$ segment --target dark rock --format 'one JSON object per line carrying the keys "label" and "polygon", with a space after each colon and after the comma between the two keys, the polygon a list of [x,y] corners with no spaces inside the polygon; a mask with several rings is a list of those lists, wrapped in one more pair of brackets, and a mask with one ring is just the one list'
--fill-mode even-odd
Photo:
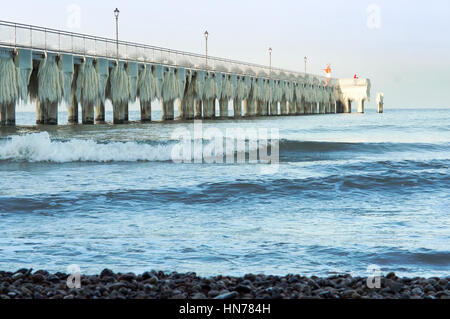
{"label": "dark rock", "polygon": [[238,295],[239,294],[235,291],[231,292],[225,294],[222,294],[214,298],[215,299],[219,299],[223,300],[228,299],[233,299],[237,297]]}
{"label": "dark rock", "polygon": [[235,292],[236,291],[240,293],[248,293],[252,291],[251,287],[244,285],[239,285],[235,288]]}
{"label": "dark rock", "polygon": [[113,271],[109,269],[104,269],[100,274],[100,278],[107,277],[115,277],[115,275]]}
{"label": "dark rock", "polygon": [[120,281],[124,280],[125,281],[130,281],[130,282],[136,279],[136,275],[132,273],[126,273],[128,274],[124,274],[120,276],[119,276],[118,280]]}

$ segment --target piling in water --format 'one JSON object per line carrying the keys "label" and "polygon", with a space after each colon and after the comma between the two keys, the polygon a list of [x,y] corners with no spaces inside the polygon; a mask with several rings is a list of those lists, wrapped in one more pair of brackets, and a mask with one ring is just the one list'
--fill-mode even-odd
{"label": "piling in water", "polygon": [[82,63],[79,68],[77,81],[76,88],[76,100],[80,103],[82,110],[82,124],[94,124],[94,106],[99,104],[100,98],[100,78],[98,74],[94,65],[94,60],[91,58],[86,58]]}
{"label": "piling in water", "polygon": [[1,57],[0,60],[0,125],[15,125],[15,106],[19,98],[19,91],[17,79],[17,75],[15,65],[12,57]]}
{"label": "piling in water", "polygon": [[109,79],[109,83],[107,87],[106,93],[107,97],[111,100],[113,107],[113,124],[123,124],[125,121],[125,108],[128,104],[130,97],[130,87],[129,78],[124,66],[124,62],[118,62],[112,69]]}
{"label": "piling in water", "polygon": [[56,55],[54,54],[48,53],[40,63],[38,74],[38,101],[39,117],[37,120],[37,124],[57,125],[58,121],[58,104],[62,101],[63,91],[61,83],[61,75],[60,70],[56,61]]}

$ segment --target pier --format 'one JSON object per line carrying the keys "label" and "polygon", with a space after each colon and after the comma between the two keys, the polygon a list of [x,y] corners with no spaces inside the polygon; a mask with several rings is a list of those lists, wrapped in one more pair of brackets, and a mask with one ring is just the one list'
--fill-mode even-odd
{"label": "pier", "polygon": [[364,104],[370,97],[370,79],[338,79],[266,66],[134,43],[22,24],[0,21],[0,126],[14,126],[16,109],[19,102],[36,104],[36,124],[58,125],[58,105],[66,104],[69,124],[92,124],[105,122],[105,101],[111,101],[113,108],[113,124],[123,124],[128,122],[128,105],[139,101],[142,123],[151,123],[151,104],[158,100],[162,107],[162,121],[175,121],[174,110],[178,110],[179,118],[184,120],[205,119],[242,118],[258,116],[298,116],[308,114],[351,113],[352,101],[357,103],[357,112],[364,113]]}

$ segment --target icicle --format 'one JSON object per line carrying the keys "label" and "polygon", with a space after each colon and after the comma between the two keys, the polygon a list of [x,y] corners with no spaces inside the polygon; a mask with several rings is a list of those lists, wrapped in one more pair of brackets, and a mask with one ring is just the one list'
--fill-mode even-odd
{"label": "icicle", "polygon": [[109,61],[105,59],[98,59],[96,65],[96,70],[99,77],[99,98],[101,103],[105,103],[106,93],[106,88],[108,80],[109,74]]}
{"label": "icicle", "polygon": [[70,107],[71,103],[71,94],[74,71],[73,57],[74,56],[70,55],[62,54],[59,60],[59,66],[60,70],[63,95],[63,98],[65,102],[67,107]]}
{"label": "icicle", "polygon": [[183,100],[186,86],[186,71],[184,68],[178,67],[176,70],[176,74],[177,78],[179,91],[178,94],[178,98],[181,100]]}
{"label": "icicle", "polygon": [[17,75],[15,65],[12,58],[7,58],[1,57],[0,60],[0,106],[9,104],[16,103],[19,97],[19,92],[17,79]]}
{"label": "icicle", "polygon": [[166,72],[164,76],[164,80],[162,86],[162,97],[164,101],[166,101],[175,100],[179,95],[179,83],[177,79],[173,68],[170,68],[168,72]]}
{"label": "icicle", "polygon": [[18,90],[20,99],[24,102],[28,102],[28,87],[31,75],[33,69],[32,50],[20,49],[15,59],[16,70],[17,72]]}
{"label": "icicle", "polygon": [[144,69],[140,72],[137,85],[137,94],[139,98],[141,103],[148,103],[153,101],[156,97],[156,82],[154,78],[151,65],[144,65]]}
{"label": "icicle", "polygon": [[88,105],[95,105],[99,103],[100,98],[99,93],[100,93],[99,84],[99,76],[93,64],[93,58],[87,58],[80,66],[77,80],[76,95],[77,100],[81,103],[82,108]]}
{"label": "icicle", "polygon": [[222,81],[221,98],[229,100],[233,98],[233,89],[232,82],[229,75],[224,75]]}
{"label": "icicle", "polygon": [[109,96],[113,104],[122,103],[128,103],[130,96],[130,87],[129,78],[127,73],[122,62],[119,62],[112,70],[110,75],[109,82],[110,83]]}
{"label": "icicle", "polygon": [[47,102],[52,103],[57,103],[61,102],[63,93],[61,82],[60,70],[56,62],[56,56],[52,55],[47,55],[40,63],[38,74],[38,94],[39,102],[43,103]]}
{"label": "icicle", "polygon": [[128,62],[127,65],[127,73],[129,77],[129,81],[130,85],[129,84],[130,90],[130,102],[133,103],[136,101],[137,93],[138,70],[138,66],[136,62]]}
{"label": "icicle", "polygon": [[195,97],[198,101],[199,100],[203,99],[204,94],[204,90],[206,73],[205,71],[197,71],[194,84],[195,93]]}

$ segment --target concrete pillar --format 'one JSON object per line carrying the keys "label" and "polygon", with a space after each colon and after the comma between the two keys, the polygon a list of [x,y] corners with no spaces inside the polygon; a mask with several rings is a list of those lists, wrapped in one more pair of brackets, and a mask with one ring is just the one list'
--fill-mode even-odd
{"label": "concrete pillar", "polygon": [[0,104],[0,126],[2,126],[6,125],[6,106],[5,106],[2,104]]}
{"label": "concrete pillar", "polygon": [[213,99],[205,99],[202,101],[203,107],[203,119],[212,119],[215,109],[214,111],[214,106],[215,100]]}
{"label": "concrete pillar", "polygon": [[330,103],[330,112],[331,114],[335,114],[336,112],[336,106],[337,102],[335,101],[334,101]]}
{"label": "concrete pillar", "polygon": [[89,105],[85,105],[82,109],[82,124],[89,125],[94,124],[94,106],[91,104],[87,104]]}
{"label": "concrete pillar", "polygon": [[68,107],[68,123],[71,124],[78,124],[78,102],[76,98],[74,93],[72,93],[71,99],[71,103]]}
{"label": "concrete pillar", "polygon": [[[0,122],[3,122],[2,125],[11,126],[15,126],[15,104],[14,102],[12,103],[5,104],[1,106],[0,107],[0,108],[5,110],[4,114],[1,115],[2,120],[1,118]],[[4,111],[0,112],[3,113],[3,112]]]}
{"label": "concrete pillar", "polygon": [[364,113],[364,106],[365,100],[363,99],[359,100],[358,99],[357,106],[357,113]]}
{"label": "concrete pillar", "polygon": [[384,111],[384,104],[383,102],[379,102],[377,105],[377,113],[383,113]]}
{"label": "concrete pillar", "polygon": [[8,104],[4,104],[0,105],[0,126],[15,126],[15,103],[6,103]]}
{"label": "concrete pillar", "polygon": [[281,115],[288,115],[287,102],[284,98],[283,98],[280,104],[280,111]]}
{"label": "concrete pillar", "polygon": [[45,109],[46,110],[44,124],[49,125],[57,125],[58,123],[58,102],[55,102],[49,103],[47,101]]}
{"label": "concrete pillar", "polygon": [[185,97],[182,102],[183,113],[182,118],[188,120],[194,119],[194,99],[191,97]]}
{"label": "concrete pillar", "polygon": [[271,116],[275,116],[278,115],[278,101],[274,101],[270,103],[270,114]]}
{"label": "concrete pillar", "polygon": [[177,108],[178,112],[178,117],[184,119],[184,115],[183,100],[178,98],[174,102],[174,109]]}
{"label": "concrete pillar", "polygon": [[197,119],[202,119],[202,101],[200,100],[195,99],[194,102],[194,118]]}
{"label": "concrete pillar", "polygon": [[345,100],[343,104],[343,113],[351,113],[351,101],[349,100]]}
{"label": "concrete pillar", "polygon": [[124,124],[124,115],[125,105],[128,103],[126,102],[123,103],[119,102],[115,102],[117,103],[113,103],[113,124]]}
{"label": "concrete pillar", "polygon": [[254,103],[252,100],[248,99],[244,99],[242,102],[243,114],[244,117],[250,117],[252,112],[251,113],[251,108]]}
{"label": "concrete pillar", "polygon": [[[43,125],[45,121],[45,105],[44,103],[40,103],[38,99],[36,99],[36,124],[39,125]],[[5,120],[6,118],[6,109],[5,111]]]}
{"label": "concrete pillar", "polygon": [[124,103],[123,110],[123,117],[124,123],[127,123],[129,120],[129,107],[128,103]]}
{"label": "concrete pillar", "polygon": [[163,121],[174,120],[174,106],[175,100],[169,100],[165,101],[162,99],[161,98],[162,110],[162,119]]}
{"label": "concrete pillar", "polygon": [[242,102],[239,98],[235,98],[233,101],[233,108],[234,112],[233,114],[234,118],[240,118],[242,115]]}
{"label": "concrete pillar", "polygon": [[288,103],[289,115],[296,115],[297,113],[297,103],[294,99],[293,101]]}
{"label": "concrete pillar", "polygon": [[267,116],[269,113],[269,104],[270,106],[269,102],[261,102],[263,101],[260,102],[261,108],[261,115],[263,116]]}
{"label": "concrete pillar", "polygon": [[104,102],[100,102],[100,104],[95,107],[95,122],[100,124],[105,123],[105,107]]}
{"label": "concrete pillar", "polygon": [[383,113],[384,103],[384,93],[380,92],[376,94],[377,106],[377,113]]}
{"label": "concrete pillar", "polygon": [[228,99],[220,99],[219,103],[220,113],[220,117],[223,118],[228,118]]}

